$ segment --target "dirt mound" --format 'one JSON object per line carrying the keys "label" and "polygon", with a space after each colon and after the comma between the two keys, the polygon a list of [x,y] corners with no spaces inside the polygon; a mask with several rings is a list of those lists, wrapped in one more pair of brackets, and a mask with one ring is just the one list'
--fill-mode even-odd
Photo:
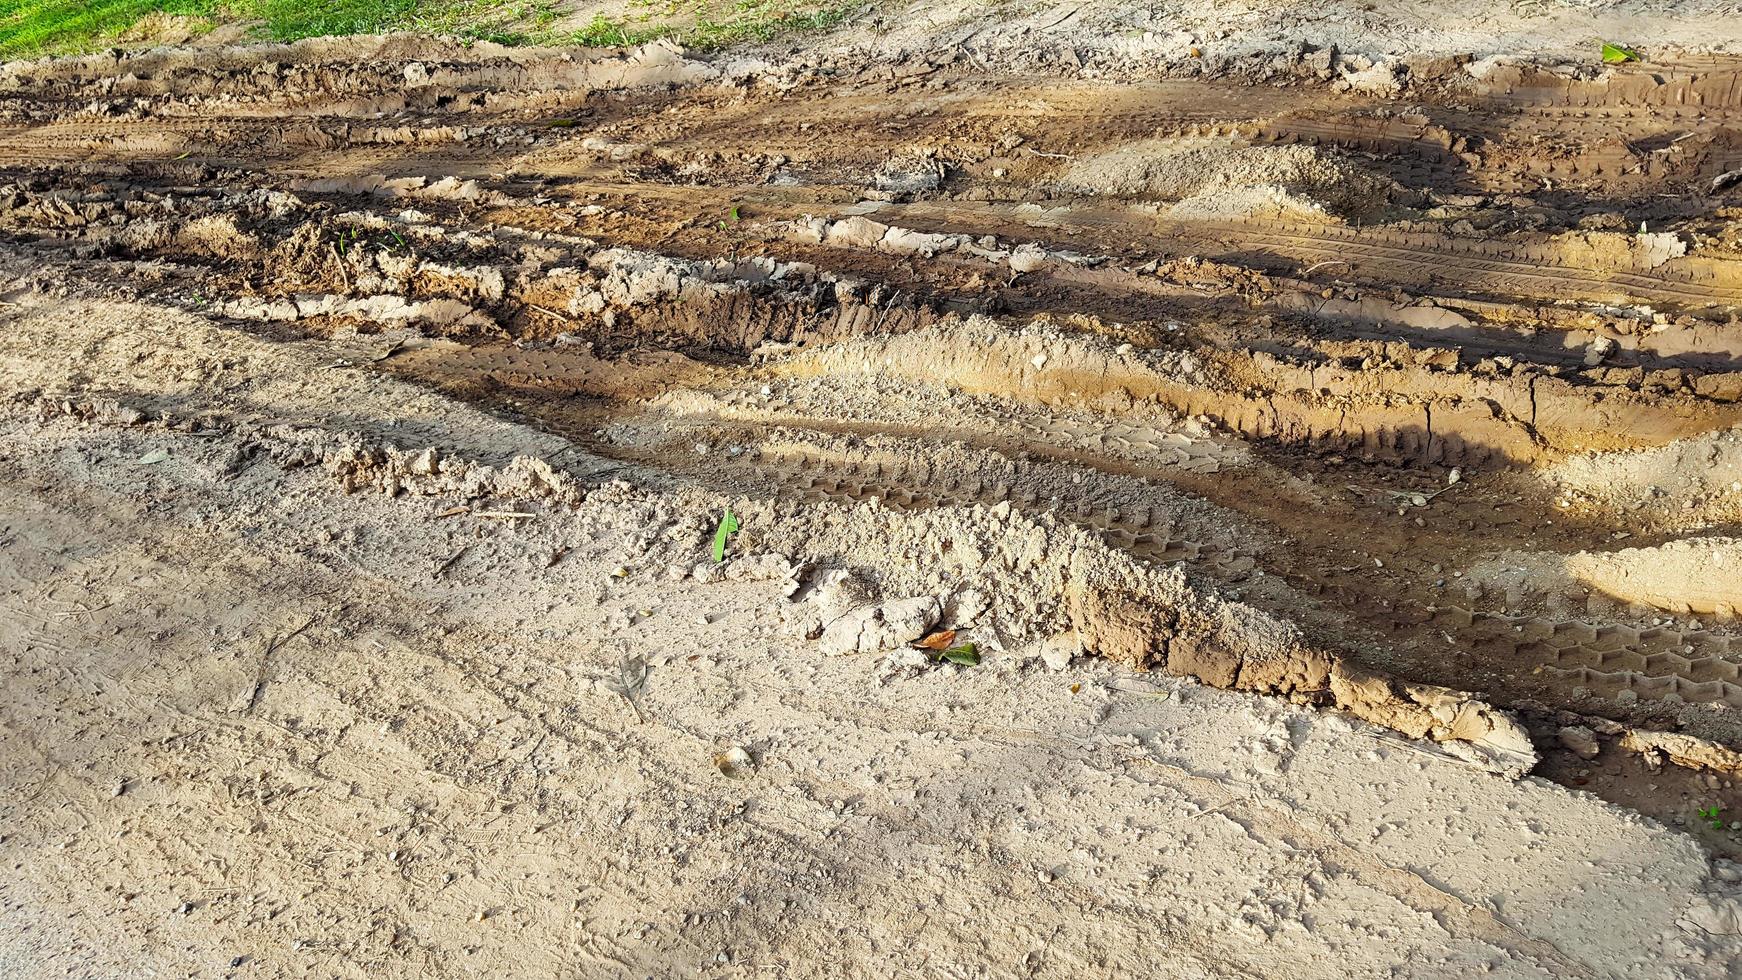
{"label": "dirt mound", "polygon": [[1655,449],[1574,456],[1544,471],[1543,480],[1557,489],[1568,508],[1595,508],[1610,514],[1625,513],[1652,529],[1688,530],[1734,523],[1742,519],[1742,429],[1726,428],[1675,442]]}
{"label": "dirt mound", "polygon": [[1205,219],[1249,217],[1276,220],[1353,219],[1378,215],[1404,193],[1395,182],[1345,157],[1310,146],[1250,145],[1222,139],[1189,138],[1139,141],[1075,159],[1066,166],[1055,184],[1060,192],[1110,196],[1167,202],[1169,217]]}
{"label": "dirt mound", "polygon": [[1742,540],[1724,537],[1691,537],[1656,546],[1600,551],[1583,551],[1568,555],[1508,554],[1469,572],[1469,586],[1481,592],[1497,592],[1507,604],[1517,608],[1536,596],[1598,610],[1630,607],[1648,615],[1665,612],[1681,616],[1694,615],[1732,623],[1742,608],[1742,577],[1734,573],[1742,559]]}
{"label": "dirt mound", "polygon": [[1736,573],[1742,565],[1742,542],[1732,538],[1695,538],[1672,542],[1658,547],[1626,549],[1609,553],[1582,553],[1568,557],[1565,570],[1582,584],[1624,603],[1635,603],[1682,615],[1694,613],[1731,621],[1742,608],[1742,576]]}

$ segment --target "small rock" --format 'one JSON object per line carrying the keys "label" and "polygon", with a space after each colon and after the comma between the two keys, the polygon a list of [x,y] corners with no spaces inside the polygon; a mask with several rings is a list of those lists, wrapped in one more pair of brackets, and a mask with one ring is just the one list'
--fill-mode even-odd
{"label": "small rock", "polygon": [[873,604],[879,597],[874,589],[866,582],[848,570],[835,568],[821,570],[812,579],[812,587],[806,599],[815,607],[821,625],[834,621],[856,607]]}
{"label": "small rock", "polygon": [[899,677],[916,675],[932,666],[932,662],[923,651],[904,647],[889,652],[879,662],[879,677],[885,684]]}
{"label": "small rock", "polygon": [[1072,632],[1050,638],[1041,648],[1041,659],[1049,669],[1056,671],[1065,670],[1081,649],[1081,642],[1076,633]]}
{"label": "small rock", "polygon": [[729,778],[744,779],[754,775],[756,766],[754,759],[743,746],[732,746],[713,756],[714,764],[721,773]]}
{"label": "small rock", "polygon": [[434,448],[426,448],[412,457],[407,464],[407,468],[412,474],[422,476],[431,476],[436,474],[439,468],[440,460],[438,453]]}
{"label": "small rock", "polygon": [[1580,725],[1562,727],[1558,733],[1558,740],[1562,746],[1584,759],[1594,759],[1599,755],[1601,747],[1594,733],[1590,728]]}
{"label": "small rock", "polygon": [[1032,243],[1025,243],[1013,250],[1008,260],[1009,267],[1016,273],[1029,273],[1037,270],[1044,266],[1047,256],[1046,250]]}

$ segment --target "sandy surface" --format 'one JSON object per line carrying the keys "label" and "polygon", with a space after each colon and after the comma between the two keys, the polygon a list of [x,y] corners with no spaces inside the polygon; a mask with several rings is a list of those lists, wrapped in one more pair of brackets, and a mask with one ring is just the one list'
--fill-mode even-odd
{"label": "sandy surface", "polygon": [[[698,975],[977,975],[1723,977],[1742,950],[1735,927],[1735,868],[1712,865],[1691,840],[1620,809],[1532,778],[1509,782],[1338,716],[1079,661],[1056,671],[1017,649],[977,666],[885,670],[875,655],[821,656],[794,626],[804,618],[779,583],[731,576],[698,583],[646,565],[648,551],[703,559],[703,540],[649,548],[694,499],[607,488],[572,508],[501,504],[533,518],[438,517],[464,495],[344,493],[328,471],[286,465],[275,448],[248,458],[249,432],[439,446],[454,457],[553,451],[552,440],[333,363],[355,351],[259,341],[162,308],[48,302],[6,315],[0,374],[15,397],[0,424],[0,581],[7,680],[0,704],[6,973],[22,976],[174,973],[199,976]],[[63,414],[60,400],[104,394],[186,420],[182,425]],[[149,368],[66,383],[64,349]],[[738,746],[755,761],[747,778],[725,778],[712,758]]]}
{"label": "sandy surface", "polygon": [[[1368,79],[1376,83],[1388,75],[1387,61],[1458,56],[1531,58],[1582,66],[1596,63],[1603,40],[1630,45],[1656,56],[1738,51],[1742,38],[1734,24],[1735,6],[1725,0],[1442,0],[1330,0],[1316,4],[1288,0],[1258,0],[1083,3],[1076,0],[1020,0],[992,5],[954,0],[923,0],[867,9],[818,38],[786,38],[769,46],[777,59],[788,52],[848,48],[879,58],[954,49],[991,63],[1138,72],[1188,61],[1231,59],[1261,61],[1299,47],[1336,48],[1383,66]],[[567,12],[566,25],[583,28],[595,14],[636,19],[644,11],[621,0],[579,0]]]}
{"label": "sandy surface", "polygon": [[[1731,582],[1742,512],[1742,60],[1727,3],[1334,3],[924,5],[868,11],[835,32],[702,58],[666,42],[628,52],[513,49],[403,37],[136,51],[0,67],[0,899],[0,975],[28,977],[203,976],[1742,977],[1742,597]],[[1595,65],[1599,37],[1635,43],[1646,63]],[[709,555],[726,509],[741,527]]]}

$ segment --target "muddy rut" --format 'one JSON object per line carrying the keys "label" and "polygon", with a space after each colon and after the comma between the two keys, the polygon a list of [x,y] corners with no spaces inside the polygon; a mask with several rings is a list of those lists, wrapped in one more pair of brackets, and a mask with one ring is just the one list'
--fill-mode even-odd
{"label": "muddy rut", "polygon": [[[659,46],[630,54],[469,52],[402,40],[308,44],[247,52],[157,53],[8,68],[0,78],[0,231],[38,267],[18,288],[98,291],[196,308],[277,338],[382,333],[376,367],[558,432],[646,477],[805,500],[876,500],[903,510],[987,502],[1087,527],[1146,562],[1182,564],[1202,584],[1298,622],[1331,647],[1410,678],[1482,693],[1547,724],[1565,710],[1742,744],[1742,635],[1723,596],[1505,589],[1477,571],[1517,552],[1558,555],[1660,544],[1695,530],[1719,534],[1742,520],[1742,498],[1718,481],[1671,512],[1574,499],[1544,473],[1591,452],[1639,453],[1722,433],[1742,420],[1742,60],[1643,66],[1580,75],[1527,66],[1429,62],[1392,93],[1353,90],[1309,57],[1266,85],[1199,72],[1164,78],[1087,80],[990,75],[955,54],[882,67],[787,70],[745,79]],[[1554,774],[1580,784],[1606,777],[1573,766]]]}

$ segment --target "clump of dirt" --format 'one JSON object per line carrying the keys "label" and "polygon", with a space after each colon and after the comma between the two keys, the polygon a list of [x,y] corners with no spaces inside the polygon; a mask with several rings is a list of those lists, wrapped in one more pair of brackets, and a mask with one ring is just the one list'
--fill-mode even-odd
{"label": "clump of dirt", "polygon": [[1344,220],[1375,217],[1405,194],[1395,182],[1339,153],[1305,145],[1257,145],[1224,139],[1182,138],[1138,141],[1076,159],[1066,166],[1054,184],[1060,192],[1169,202],[1165,213],[1174,218],[1267,218],[1279,220]]}

